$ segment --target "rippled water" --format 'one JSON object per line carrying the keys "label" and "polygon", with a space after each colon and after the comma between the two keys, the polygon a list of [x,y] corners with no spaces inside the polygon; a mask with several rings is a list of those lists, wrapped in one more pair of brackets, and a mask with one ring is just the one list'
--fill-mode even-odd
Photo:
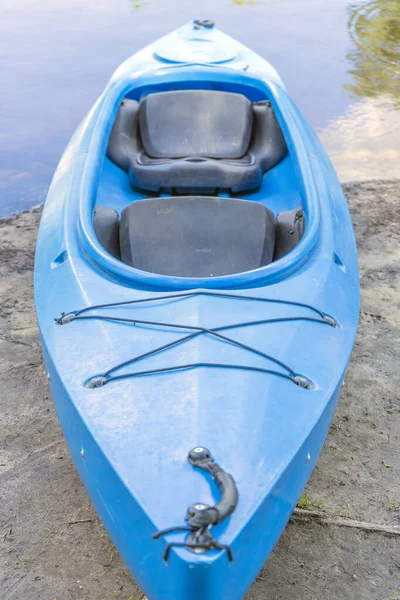
{"label": "rippled water", "polygon": [[376,98],[385,94],[390,97],[396,107],[400,109],[400,2],[396,0],[376,0],[348,6],[348,12],[349,16],[348,23],[349,34],[352,42],[352,47],[347,56],[350,67],[349,72],[352,77],[352,82],[345,87],[350,93],[360,98]]}
{"label": "rippled water", "polygon": [[400,71],[400,0],[349,3],[343,0],[203,0],[200,12],[187,0],[21,0],[3,0],[0,27],[0,217],[20,211],[43,201],[53,172],[69,137],[102,90],[112,72],[120,62],[146,44],[195,17],[215,19],[218,27],[266,57],[278,70],[297,104],[320,135],[343,181],[347,180],[400,177]]}

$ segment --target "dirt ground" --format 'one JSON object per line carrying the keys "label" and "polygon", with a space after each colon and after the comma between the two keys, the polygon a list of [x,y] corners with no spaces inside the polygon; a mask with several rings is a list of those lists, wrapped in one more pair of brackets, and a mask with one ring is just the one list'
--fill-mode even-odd
{"label": "dirt ground", "polygon": [[[345,186],[355,226],[359,253],[362,297],[361,319],[357,341],[339,406],[321,456],[301,502],[302,510],[294,515],[268,562],[246,596],[246,600],[400,600],[400,309],[400,182],[370,182]],[[36,209],[0,223],[0,600],[142,600],[142,595],[104,530],[77,475],[59,427],[43,367],[34,310],[32,283],[35,239],[41,209]]]}

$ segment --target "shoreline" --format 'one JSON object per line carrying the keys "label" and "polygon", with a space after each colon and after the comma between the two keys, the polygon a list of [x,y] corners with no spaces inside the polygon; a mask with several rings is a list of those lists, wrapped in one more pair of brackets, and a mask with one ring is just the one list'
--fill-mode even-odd
{"label": "shoreline", "polygon": [[[400,596],[400,535],[396,533],[400,525],[400,375],[398,365],[400,350],[400,180],[367,181],[343,184],[352,215],[358,246],[361,287],[361,311],[358,335],[342,395],[325,445],[301,502],[269,559],[246,596],[246,600],[315,600],[320,597],[335,600],[383,600]],[[103,600],[115,597],[121,600],[143,600],[143,595],[116,551],[95,512],[74,467],[57,420],[42,361],[33,300],[33,267],[36,234],[41,212],[41,205],[16,215],[0,219],[0,387],[0,521],[2,528],[0,549],[0,587],[3,600]]]}

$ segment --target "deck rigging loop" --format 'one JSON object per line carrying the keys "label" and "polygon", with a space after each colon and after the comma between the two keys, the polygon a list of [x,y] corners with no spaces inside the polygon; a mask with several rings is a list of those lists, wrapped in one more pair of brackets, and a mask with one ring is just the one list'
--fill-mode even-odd
{"label": "deck rigging loop", "polygon": [[[171,342],[162,345],[140,355],[135,356],[112,367],[105,372],[92,377],[86,381],[85,386],[92,389],[100,387],[114,381],[130,378],[181,371],[201,367],[235,369],[271,374],[289,380],[299,387],[306,389],[313,389],[313,384],[305,375],[296,373],[294,369],[275,357],[222,333],[227,330],[267,324],[304,321],[328,325],[334,328],[338,328],[338,323],[331,315],[327,314],[311,305],[282,299],[249,296],[238,294],[204,290],[192,292],[186,292],[133,300],[89,306],[79,310],[62,313],[60,317],[54,319],[58,325],[65,325],[77,320],[88,320],[92,319],[118,323],[151,326],[167,329],[185,330],[189,333]],[[220,297],[226,299],[253,301],[291,306],[309,310],[313,315],[301,315],[246,321],[210,328],[184,324],[163,322],[121,317],[117,315],[91,314],[90,311],[123,306],[131,306],[159,301],[193,298],[191,297],[202,296]],[[119,374],[113,374],[118,370],[186,342],[202,334],[209,335],[226,343],[232,344],[248,352],[259,356],[272,362],[283,370],[281,371],[249,365],[227,364],[212,362],[200,362]]]}
{"label": "deck rigging loop", "polygon": [[189,532],[184,542],[172,542],[168,544],[164,553],[164,560],[168,560],[169,553],[172,547],[184,547],[195,553],[202,553],[214,550],[226,550],[229,560],[233,561],[233,555],[230,546],[221,544],[212,535],[211,528],[225,519],[233,513],[237,505],[239,497],[237,488],[234,479],[219,466],[206,448],[200,446],[191,450],[188,455],[188,461],[193,466],[211,474],[221,493],[220,501],[216,505],[212,506],[199,502],[192,505],[188,508],[185,518],[187,525],[168,528],[154,534],[152,539],[157,539],[165,535],[176,532],[185,531]]}

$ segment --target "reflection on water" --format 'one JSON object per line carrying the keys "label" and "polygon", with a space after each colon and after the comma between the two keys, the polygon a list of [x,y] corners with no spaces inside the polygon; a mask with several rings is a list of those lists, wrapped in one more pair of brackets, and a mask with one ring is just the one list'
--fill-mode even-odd
{"label": "reflection on water", "polygon": [[357,181],[369,179],[391,179],[400,178],[400,124],[399,113],[395,108],[379,98],[366,98],[358,103],[350,106],[342,116],[329,122],[326,128],[319,132],[319,136],[331,159],[341,181]]}
{"label": "reflection on water", "polygon": [[374,0],[350,5],[348,9],[349,18],[348,25],[352,48],[347,54],[347,59],[350,65],[348,72],[352,78],[351,82],[344,85],[345,90],[360,101],[348,107],[343,115],[328,122],[327,126],[318,134],[328,152],[341,181],[352,181],[366,179],[392,179],[400,177],[400,113],[396,111],[400,108],[400,0]]}
{"label": "reflection on water", "polygon": [[349,7],[350,18],[348,23],[350,35],[355,47],[348,54],[348,60],[351,66],[349,72],[353,78],[353,82],[345,86],[350,93],[360,98],[373,97],[383,94],[390,95],[396,105],[400,107],[400,0],[375,0]]}
{"label": "reflection on water", "polygon": [[348,25],[352,46],[346,57],[351,67],[348,72],[352,78],[351,82],[344,85],[345,90],[360,101],[347,108],[342,116],[329,121],[319,135],[332,160],[341,181],[373,179],[391,179],[400,177],[400,87],[400,0],[375,0],[351,5],[348,9],[349,16]]}

